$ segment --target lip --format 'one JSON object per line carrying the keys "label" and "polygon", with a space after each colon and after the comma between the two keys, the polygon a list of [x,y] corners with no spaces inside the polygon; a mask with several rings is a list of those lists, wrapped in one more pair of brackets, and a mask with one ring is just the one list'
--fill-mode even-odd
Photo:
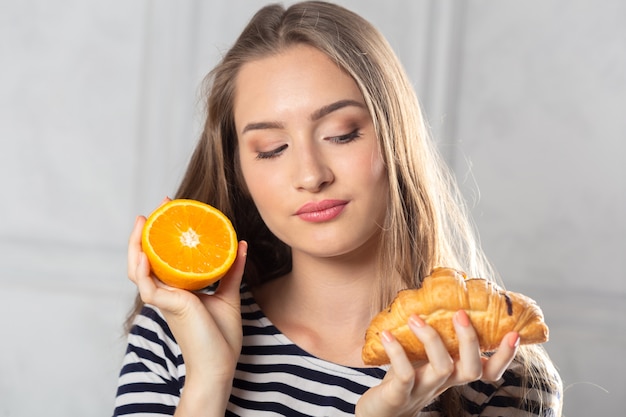
{"label": "lip", "polygon": [[305,203],[302,207],[301,206],[295,214],[301,219],[310,222],[323,222],[332,220],[341,214],[348,203],[346,200],[329,200],[331,199],[314,202]]}

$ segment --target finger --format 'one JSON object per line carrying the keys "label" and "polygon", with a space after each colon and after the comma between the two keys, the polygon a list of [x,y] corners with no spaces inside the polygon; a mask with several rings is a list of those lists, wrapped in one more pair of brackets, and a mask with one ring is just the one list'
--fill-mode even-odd
{"label": "finger", "polygon": [[415,383],[415,371],[402,346],[392,334],[392,333],[386,330],[382,332],[381,339],[384,348],[390,361],[394,377],[391,381],[390,388],[391,395],[388,400],[392,403],[400,403],[409,397]]}
{"label": "finger", "polygon": [[237,256],[234,263],[224,277],[220,281],[216,294],[217,295],[221,294],[230,299],[236,299],[236,302],[239,303],[239,294],[241,283],[246,261],[248,245],[246,241],[239,242]]}
{"label": "finger", "polygon": [[189,306],[190,300],[198,299],[191,292],[172,287],[166,284],[161,281],[151,273],[150,265],[147,256],[142,251],[139,256],[139,262],[135,273],[136,281],[140,297],[145,303],[153,305],[159,308],[163,313],[170,312],[175,314],[179,314]]}
{"label": "finger", "polygon": [[[139,255],[142,250],[141,241],[143,228],[146,221],[147,220],[145,216],[137,216],[129,239],[128,248],[127,271],[129,278],[135,283],[134,273],[139,261]],[[159,207],[172,200],[167,196],[160,202]]]}
{"label": "finger", "polygon": [[416,336],[423,343],[432,373],[434,380],[428,382],[436,383],[436,381],[442,381],[448,379],[454,370],[454,363],[443,342],[440,336],[434,328],[428,325],[417,315],[412,315],[409,319],[409,327]]}
{"label": "finger", "polygon": [[482,380],[487,381],[496,381],[500,379],[514,358],[520,343],[520,338],[518,332],[509,332],[503,339],[497,351],[484,363]]}
{"label": "finger", "polygon": [[142,230],[146,220],[145,216],[137,216],[133,228],[129,237],[128,245],[127,264],[127,269],[128,277],[135,283],[134,275],[139,261],[139,256],[142,252],[141,241]]}
{"label": "finger", "polygon": [[134,278],[133,280],[137,286],[140,296],[144,302],[152,304],[153,296],[157,289],[156,282],[150,274],[150,266],[146,255],[142,251],[138,255],[138,262],[135,268],[135,272],[132,274]]}
{"label": "finger", "polygon": [[474,328],[471,324],[469,317],[464,310],[460,310],[453,316],[453,321],[459,344],[459,359],[456,363],[455,381],[459,383],[474,381],[481,378],[483,370],[483,364],[481,358],[480,346],[477,334]]}

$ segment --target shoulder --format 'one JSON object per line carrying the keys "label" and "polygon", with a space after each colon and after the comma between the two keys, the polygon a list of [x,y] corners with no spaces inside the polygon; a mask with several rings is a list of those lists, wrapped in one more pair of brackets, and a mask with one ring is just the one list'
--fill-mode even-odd
{"label": "shoulder", "polygon": [[185,368],[180,350],[172,334],[163,317],[157,309],[147,304],[134,319],[132,327],[128,335],[127,349],[119,376],[114,415],[147,415],[147,413],[160,413],[166,415],[172,415],[178,402],[185,378]]}
{"label": "shoulder", "polygon": [[[169,347],[178,354],[180,353],[177,343],[163,315],[158,308],[149,304],[145,304],[134,319],[130,330],[129,339],[146,343],[150,342]],[[248,309],[258,310],[251,292],[245,284],[241,286],[240,291],[242,310],[250,310]]]}
{"label": "shoulder", "polygon": [[501,416],[506,409],[506,415],[523,417],[542,416],[548,417],[560,416],[561,410],[562,397],[560,377],[553,368],[548,368],[554,372],[542,372],[540,377],[538,372],[529,372],[520,362],[513,362],[509,368],[503,375],[501,379],[493,383],[487,383],[480,381],[473,382],[464,387],[461,391],[465,404],[465,408],[469,415],[492,416]]}
{"label": "shoulder", "polygon": [[[178,362],[182,363],[182,358],[179,346],[164,317],[158,308],[149,304],[145,304],[134,319],[129,334],[129,345],[141,346],[155,350],[160,350],[174,362]],[[258,311],[258,306],[256,306],[254,299],[247,285],[242,285],[240,291],[242,311],[242,316],[247,312],[254,311]]]}
{"label": "shoulder", "polygon": [[179,347],[172,333],[163,316],[156,307],[149,305],[144,305],[141,311],[135,318],[128,337],[128,343],[127,354],[132,352],[139,359],[158,363],[167,368],[170,373],[177,374],[176,370],[183,365],[182,355]]}
{"label": "shoulder", "polygon": [[161,312],[156,307],[149,305],[144,305],[142,309],[135,319],[132,327],[130,333],[138,335],[153,340],[157,338],[169,344],[176,344],[175,339]]}

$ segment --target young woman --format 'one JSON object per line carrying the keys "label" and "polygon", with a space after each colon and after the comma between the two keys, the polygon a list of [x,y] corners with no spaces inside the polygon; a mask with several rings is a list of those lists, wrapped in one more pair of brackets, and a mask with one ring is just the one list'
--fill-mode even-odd
{"label": "young woman", "polygon": [[338,6],[321,2],[304,2],[287,8],[271,5],[260,10],[208,78],[207,115],[204,131],[176,196],[200,200],[218,207],[230,217],[242,241],[235,264],[213,292],[194,293],[165,286],[149,274],[150,266],[141,250],[140,235],[145,218],[139,216],[129,240],[129,277],[138,287],[140,298],[131,317],[128,349],[119,381],[115,415],[240,416],[346,416],[549,416],[560,415],[562,386],[558,375],[541,346],[519,347],[517,333],[506,334],[498,350],[481,356],[474,331],[464,311],[458,311],[453,322],[460,342],[459,359],[452,360],[436,331],[414,316],[408,324],[427,349],[429,361],[411,364],[399,343],[387,332],[382,339],[391,361],[391,367],[366,367],[360,359],[364,333],[373,315],[387,305],[401,288],[417,287],[435,266],[451,266],[481,277],[492,276],[473,236],[455,186],[428,137],[417,100],[404,71],[386,41],[366,20]]}

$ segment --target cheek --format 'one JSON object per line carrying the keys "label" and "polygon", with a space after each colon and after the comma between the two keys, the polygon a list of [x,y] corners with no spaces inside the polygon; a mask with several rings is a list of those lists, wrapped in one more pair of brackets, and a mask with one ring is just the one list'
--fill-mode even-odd
{"label": "cheek", "polygon": [[248,192],[252,198],[256,203],[256,196],[260,193],[259,188],[263,186],[263,181],[260,181],[260,176],[255,174],[248,169],[242,168],[242,178],[246,187]]}
{"label": "cheek", "polygon": [[374,151],[357,162],[357,166],[361,167],[361,177],[369,186],[378,188],[380,187],[387,188],[387,184],[388,182],[386,170],[382,158],[378,153]]}
{"label": "cheek", "polygon": [[242,178],[249,193],[257,208],[262,216],[264,211],[274,202],[274,206],[277,200],[276,195],[282,186],[279,182],[281,181],[281,177],[277,174],[277,170],[259,169],[248,166],[247,167],[242,165],[241,170],[242,174]]}
{"label": "cheek", "polygon": [[383,164],[382,158],[378,155],[371,157],[373,158],[372,165],[372,170],[371,168],[372,176],[378,181],[382,181],[387,184],[387,175],[384,163]]}
{"label": "cheek", "polygon": [[374,211],[378,212],[379,221],[382,221],[387,209],[389,198],[389,183],[387,171],[381,157],[375,154],[366,164],[364,160],[364,165],[369,167],[368,172],[363,174],[365,177],[369,176],[369,180],[367,185],[371,190],[371,197],[374,201],[375,206]]}

